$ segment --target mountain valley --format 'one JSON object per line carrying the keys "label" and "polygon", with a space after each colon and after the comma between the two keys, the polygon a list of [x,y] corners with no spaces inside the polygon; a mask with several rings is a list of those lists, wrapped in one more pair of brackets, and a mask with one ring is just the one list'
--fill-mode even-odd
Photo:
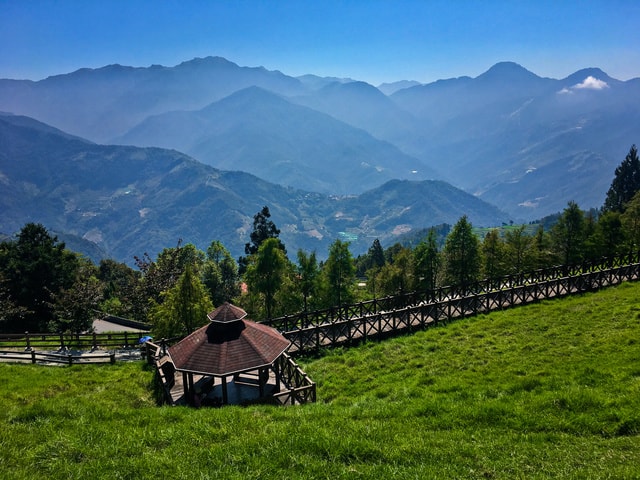
{"label": "mountain valley", "polygon": [[514,62],[498,63],[479,76],[445,79],[427,84],[403,81],[377,87],[358,80],[307,75],[295,77],[260,67],[243,67],[218,56],[190,60],[175,66],[130,67],[114,65],[53,76],[40,81],[0,79],[0,128],[1,233],[12,234],[28,221],[39,221],[53,229],[93,241],[108,254],[129,263],[133,256],[174,245],[181,238],[204,247],[213,239],[220,239],[236,255],[242,254],[254,214],[267,204],[290,250],[317,250],[320,257],[335,238],[350,239],[354,253],[364,252],[375,238],[389,243],[400,233],[456,220],[465,213],[479,227],[534,220],[561,210],[572,200],[585,209],[601,206],[617,165],[640,135],[640,79],[618,81],[595,67],[581,70],[560,80],[540,77]]}

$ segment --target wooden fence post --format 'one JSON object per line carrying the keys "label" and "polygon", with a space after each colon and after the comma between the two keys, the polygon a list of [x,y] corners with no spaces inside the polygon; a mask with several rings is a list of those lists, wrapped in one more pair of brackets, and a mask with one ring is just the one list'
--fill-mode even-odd
{"label": "wooden fence post", "polygon": [[31,350],[31,359],[33,364],[37,363],[36,362],[36,354],[35,350]]}

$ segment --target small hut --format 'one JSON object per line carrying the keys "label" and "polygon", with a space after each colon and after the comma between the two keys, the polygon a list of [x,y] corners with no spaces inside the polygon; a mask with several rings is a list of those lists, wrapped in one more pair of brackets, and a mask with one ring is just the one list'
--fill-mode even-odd
{"label": "small hut", "polygon": [[247,312],[227,302],[208,314],[210,323],[193,332],[178,343],[168,348],[168,354],[176,372],[182,374],[183,397],[187,403],[198,406],[205,403],[218,404],[243,403],[255,401],[264,401],[279,391],[281,375],[278,360],[290,346],[290,342],[273,328],[245,319]]}

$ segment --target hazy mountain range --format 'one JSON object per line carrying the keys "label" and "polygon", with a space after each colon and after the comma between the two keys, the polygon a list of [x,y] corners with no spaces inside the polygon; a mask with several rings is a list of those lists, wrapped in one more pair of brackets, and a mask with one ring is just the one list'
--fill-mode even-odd
{"label": "hazy mountain range", "polygon": [[[72,135],[97,157],[118,158],[123,171],[143,168],[132,157],[145,156],[144,168],[160,168],[152,174],[161,177],[177,200],[165,195],[162,202],[179,203],[185,194],[169,183],[168,158],[179,158],[191,165],[185,154],[214,169],[212,175],[203,164],[193,168],[208,177],[249,179],[223,203],[243,220],[244,229],[231,222],[241,240],[253,214],[264,204],[282,211],[283,219],[302,239],[319,226],[305,227],[305,217],[286,202],[299,202],[301,193],[323,201],[337,195],[345,205],[367,196],[370,206],[388,209],[366,214],[394,222],[394,208],[373,201],[395,191],[402,195],[437,185],[440,191],[460,192],[450,186],[424,180],[443,180],[500,208],[513,220],[532,220],[562,210],[571,199],[584,208],[601,206],[617,165],[640,136],[640,79],[619,82],[597,68],[583,69],[563,79],[542,78],[512,62],[498,63],[480,76],[440,80],[426,85],[405,80],[377,87],[351,79],[305,75],[296,78],[260,67],[242,67],[218,56],[188,61],[174,67],[154,66],[143,68],[115,65],[54,76],[40,81],[0,80],[0,111],[28,116],[62,130],[56,138]],[[425,209],[443,214],[451,224],[465,209],[447,211],[423,190]],[[200,204],[215,205],[206,188],[200,192]],[[442,216],[436,215],[421,225],[405,222],[417,228],[440,223]],[[166,148],[175,150],[116,148],[113,144]],[[12,146],[3,142],[0,151],[6,162]],[[325,209],[320,202],[317,210],[330,217],[340,210]],[[332,225],[322,232],[323,240],[335,234]],[[16,223],[5,224],[6,212],[0,230],[12,230]],[[485,220],[505,216],[495,213],[483,216]],[[19,161],[29,163],[34,159],[24,154]],[[416,183],[387,182],[393,179],[411,180]],[[144,198],[157,194],[149,189]],[[104,180],[96,174],[91,182]],[[256,200],[257,189],[264,200]],[[353,217],[355,224],[365,219]]]}
{"label": "hazy mountain range", "polygon": [[[270,208],[272,219],[281,230],[281,237],[292,255],[300,248],[324,258],[330,245],[337,237],[351,242],[354,254],[365,252],[376,237],[388,245],[404,233],[430,225],[456,222],[464,213],[477,225],[493,225],[508,221],[508,216],[496,208],[471,195],[440,181],[421,181],[393,180],[358,196],[336,197],[273,184],[245,172],[219,170],[201,163],[179,152],[155,147],[144,148],[127,146],[100,145],[65,133],[28,117],[0,114],[0,232],[11,233],[17,231],[27,222],[40,222],[53,231],[71,234],[97,245],[106,255],[131,264],[134,256],[147,252],[154,257],[162,248],[175,246],[180,238],[204,250],[212,240],[220,240],[236,257],[242,254],[252,228],[253,216],[266,205]],[[75,242],[82,251],[89,249]]]}

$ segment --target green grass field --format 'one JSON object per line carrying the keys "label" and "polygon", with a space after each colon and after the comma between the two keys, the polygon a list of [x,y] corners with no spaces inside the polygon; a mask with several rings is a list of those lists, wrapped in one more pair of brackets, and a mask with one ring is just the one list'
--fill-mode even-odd
{"label": "green grass field", "polygon": [[0,364],[0,479],[92,479],[101,478],[152,479],[413,478],[527,478],[640,478],[640,284],[625,284],[602,292],[536,304],[458,321],[409,336],[367,344],[351,349],[327,351],[323,357],[299,361],[318,385],[318,403],[285,408],[264,406],[199,409],[155,406],[151,389],[152,371],[142,363],[64,367]]}

